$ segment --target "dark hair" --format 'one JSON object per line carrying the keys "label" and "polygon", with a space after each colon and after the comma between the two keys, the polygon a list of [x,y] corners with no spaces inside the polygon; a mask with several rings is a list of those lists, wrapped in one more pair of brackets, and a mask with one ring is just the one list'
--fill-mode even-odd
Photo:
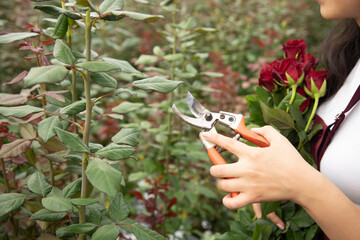
{"label": "dark hair", "polygon": [[357,62],[360,57],[360,28],[354,19],[344,19],[337,22],[337,23],[332,29],[327,38],[322,45],[319,58],[321,65],[325,67],[328,72],[327,87],[327,92],[325,96],[322,100],[328,99],[338,91]]}

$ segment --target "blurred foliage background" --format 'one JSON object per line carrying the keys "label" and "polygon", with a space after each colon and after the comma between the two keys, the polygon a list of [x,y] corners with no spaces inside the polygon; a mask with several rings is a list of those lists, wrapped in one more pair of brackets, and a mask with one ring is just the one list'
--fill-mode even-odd
{"label": "blurred foliage background", "polygon": [[[320,45],[330,29],[332,22],[324,20],[320,15],[318,4],[312,0],[293,1],[289,0],[207,0],[183,0],[175,1],[177,10],[175,13],[160,7],[161,0],[126,0],[126,10],[164,15],[165,19],[151,24],[133,21],[112,22],[96,25],[99,29],[93,37],[93,49],[101,55],[127,60],[139,69],[151,75],[156,74],[156,70],[163,69],[165,75],[186,82],[171,98],[180,105],[186,91],[190,91],[211,110],[246,113],[246,102],[243,97],[253,92],[262,64],[280,57],[282,44],[289,39],[304,39],[308,46],[308,51],[316,57]],[[140,221],[142,220],[152,228],[175,239],[192,239],[205,238],[216,232],[223,233],[229,230],[229,221],[236,219],[236,214],[223,207],[220,200],[223,193],[216,188],[216,181],[208,173],[210,163],[197,136],[198,131],[188,126],[183,126],[176,120],[173,133],[167,129],[167,115],[168,105],[162,103],[165,97],[162,93],[143,96],[148,104],[143,109],[130,113],[123,121],[99,116],[91,134],[91,141],[106,144],[109,140],[121,127],[139,125],[142,130],[142,138],[137,150],[137,161],[128,161],[120,163],[128,182],[125,193],[128,201],[133,202],[131,213]],[[47,16],[33,9],[34,3],[28,0],[9,0],[0,2],[0,34],[11,32],[24,32],[32,29],[45,28],[53,24],[46,19]],[[9,81],[25,69],[35,66],[34,61],[26,61],[27,52],[18,51],[19,42],[0,46],[0,84]],[[157,207],[150,209],[135,203],[134,197],[140,193],[145,195],[166,189],[166,197],[155,204],[168,204],[173,195],[177,198],[176,204],[172,202],[172,215],[163,220],[156,213]],[[183,54],[182,61],[174,67],[165,62],[139,61],[141,55],[152,55],[156,46],[166,53],[174,52]],[[108,98],[101,103],[106,114],[119,103],[119,99]],[[82,52],[84,48],[83,37],[75,34],[73,38],[73,49]],[[1,93],[15,93],[20,91],[23,83],[1,87]],[[181,69],[183,73],[214,72],[220,74],[198,74],[192,75],[174,74],[174,69]],[[118,80],[131,81],[127,76],[118,75]],[[176,34],[177,41],[175,49],[171,38]],[[80,83],[76,89],[81,94],[83,90]],[[101,88],[94,87],[93,92],[102,92]],[[150,224],[157,219],[159,224]],[[154,217],[147,220],[145,216]],[[94,0],[94,4],[101,2]],[[57,184],[66,184],[61,181]],[[51,1],[57,3],[61,1]]]}

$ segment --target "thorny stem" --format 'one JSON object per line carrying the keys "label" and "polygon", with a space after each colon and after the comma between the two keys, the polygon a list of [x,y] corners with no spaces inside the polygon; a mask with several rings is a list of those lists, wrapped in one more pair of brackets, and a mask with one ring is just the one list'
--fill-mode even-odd
{"label": "thorny stem", "polygon": [[[92,102],[92,106],[94,106],[96,102],[100,101],[102,98],[108,97],[113,95],[117,92],[115,91],[108,93],[97,98]],[[135,86],[133,85],[129,85],[125,87],[123,87],[124,89],[127,88]]]}
{"label": "thorny stem", "polygon": [[48,159],[49,160],[50,174],[50,183],[53,187],[55,182],[54,178],[55,174],[54,176],[54,169],[52,160]]}
{"label": "thorny stem", "polygon": [[8,180],[6,175],[6,171],[4,162],[2,158],[0,158],[1,167],[2,167],[3,174],[5,185],[5,187],[6,193],[10,193],[10,189]]}
{"label": "thorny stem", "polygon": [[[71,102],[73,103],[77,100],[76,93],[76,73],[73,69],[71,72],[71,90],[70,88],[71,96]],[[68,26],[67,33],[66,31],[67,40],[67,44],[70,49],[72,48],[72,31],[71,26]],[[77,122],[77,119],[76,114],[74,114],[73,119],[74,122]],[[62,8],[65,9],[66,9],[64,0],[63,2],[62,0]],[[74,133],[78,134],[77,128],[74,128]]]}
{"label": "thorny stem", "polygon": [[71,123],[72,124],[73,124],[79,128],[82,133],[84,131],[82,126],[76,122],[70,120],[62,117],[58,115],[48,111],[44,110],[42,111],[44,112],[51,115],[56,116],[63,120]]}
{"label": "thorny stem", "polygon": [[[172,126],[172,114],[169,110],[168,112],[168,117],[167,115],[168,121],[168,130],[167,145],[169,146],[171,142]],[[173,40],[172,53],[176,55],[177,41],[177,31],[176,27],[173,27]],[[168,148],[165,149],[166,163],[165,170],[167,175],[169,173],[170,157],[170,152]],[[171,80],[175,80],[175,62],[173,61],[171,65]],[[169,93],[169,109],[170,109],[174,99],[173,93]],[[175,26],[176,24],[176,11],[172,12],[172,25]],[[176,9],[178,5],[178,0],[174,0],[176,1],[174,2]]]}
{"label": "thorny stem", "polygon": [[[92,104],[90,90],[91,85],[90,82],[90,74],[86,69],[84,83],[86,103],[86,113],[85,126],[83,134],[83,141],[87,147],[89,144],[89,140],[90,128],[92,112]],[[86,60],[87,62],[91,61],[91,30],[92,24],[90,15],[91,9],[89,6],[86,15],[86,19],[85,23],[86,28],[85,32],[86,48]],[[88,181],[85,173],[89,158],[88,154],[84,153],[83,157],[82,166],[82,179],[81,194],[81,198],[87,198],[87,191]],[[85,206],[81,206],[79,210],[79,223],[81,224],[85,223]],[[81,234],[78,239],[82,240],[85,239],[85,234]]]}
{"label": "thorny stem", "polygon": [[[5,184],[5,189],[6,193],[10,193],[10,188],[8,180],[6,174],[6,170],[4,162],[2,158],[0,158],[0,161],[3,173],[3,176]],[[11,225],[12,225],[13,236],[17,237],[17,225],[12,213],[10,213],[10,217],[9,215]]]}

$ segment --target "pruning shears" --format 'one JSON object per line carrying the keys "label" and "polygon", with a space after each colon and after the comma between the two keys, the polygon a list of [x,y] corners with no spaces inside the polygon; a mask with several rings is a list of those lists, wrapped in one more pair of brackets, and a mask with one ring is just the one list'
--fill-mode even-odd
{"label": "pruning shears", "polygon": [[[246,140],[260,147],[266,147],[271,146],[267,139],[260,135],[246,128],[245,123],[244,117],[242,114],[238,114],[226,112],[221,111],[217,113],[216,112],[212,112],[203,107],[197,99],[189,92],[187,94],[187,100],[188,106],[191,112],[195,117],[195,118],[185,115],[179,111],[175,104],[171,106],[175,114],[182,120],[188,124],[195,127],[203,129],[201,132],[210,132],[217,133],[215,126],[218,123],[230,129],[236,133],[234,139],[239,140],[241,137]],[[226,164],[226,162],[220,154],[218,150],[216,149],[216,145],[205,140],[200,133],[200,139],[204,146],[207,150],[209,158],[215,165]],[[236,196],[240,193],[231,193],[232,197]]]}

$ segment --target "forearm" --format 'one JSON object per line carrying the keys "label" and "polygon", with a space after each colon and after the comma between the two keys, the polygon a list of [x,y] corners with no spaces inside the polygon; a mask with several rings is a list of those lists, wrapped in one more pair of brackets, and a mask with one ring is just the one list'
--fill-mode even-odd
{"label": "forearm", "polygon": [[346,240],[359,239],[360,233],[360,209],[350,200],[329,180],[319,172],[310,170],[308,176],[304,177],[305,183],[303,186],[303,194],[299,194],[297,199],[294,200],[305,208],[308,213],[317,223],[320,227],[331,240]]}

